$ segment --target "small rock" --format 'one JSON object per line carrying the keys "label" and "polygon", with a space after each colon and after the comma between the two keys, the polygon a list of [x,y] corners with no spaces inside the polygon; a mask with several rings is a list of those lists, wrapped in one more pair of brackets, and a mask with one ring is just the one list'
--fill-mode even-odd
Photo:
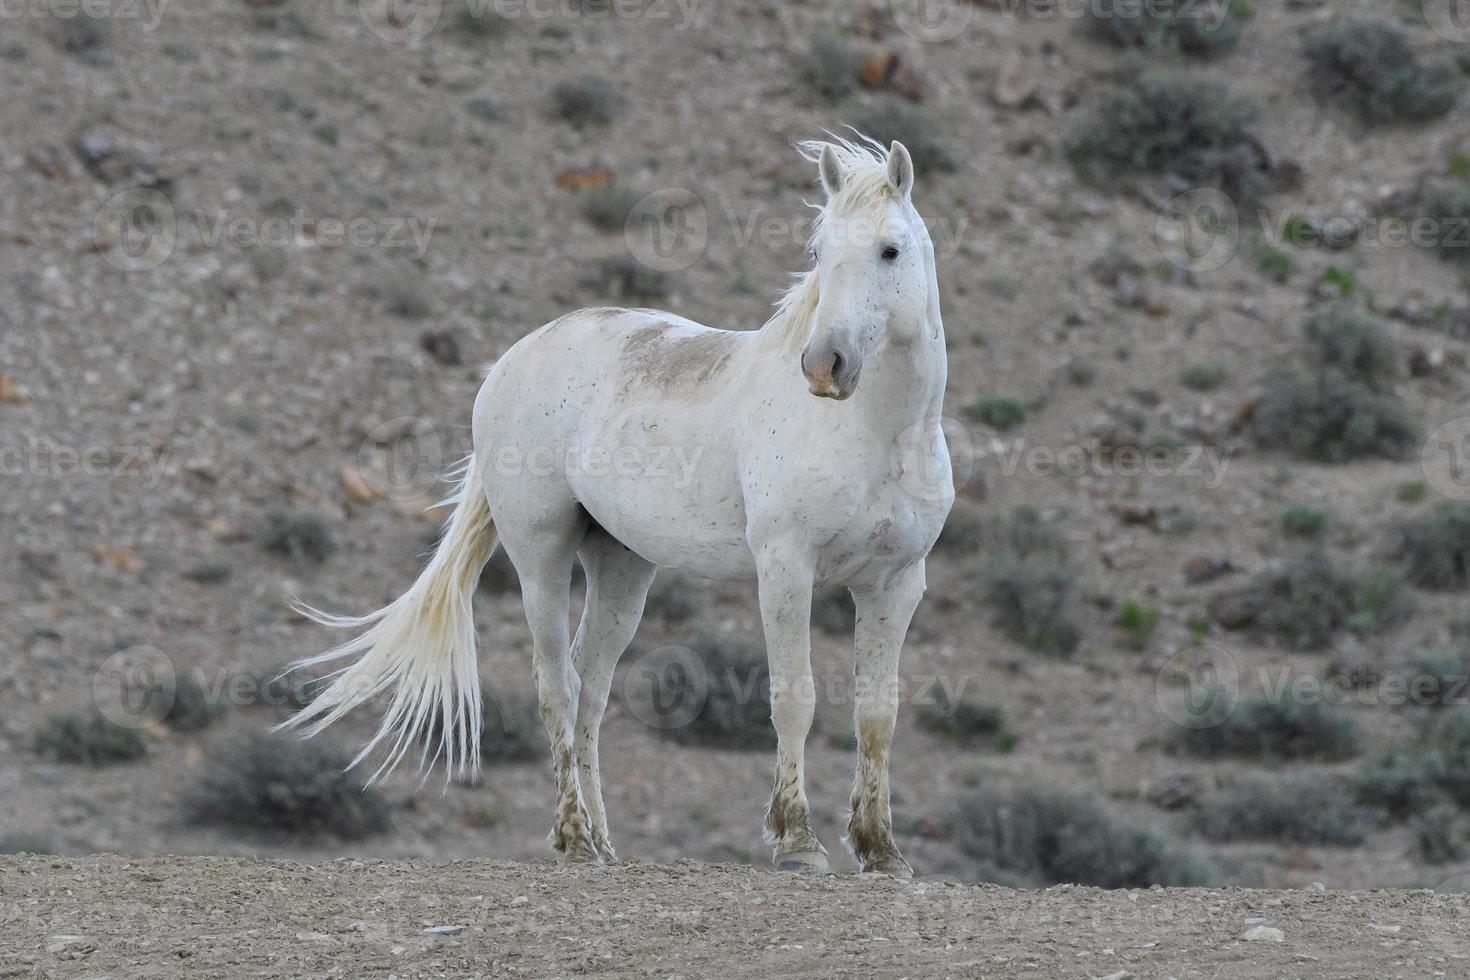
{"label": "small rock", "polygon": [[203,563],[191,567],[182,573],[184,578],[199,584],[212,585],[221,584],[229,579],[232,573],[232,566],[221,563]]}
{"label": "small rock", "polygon": [[1184,566],[1184,574],[1187,584],[1203,584],[1217,579],[1236,570],[1228,557],[1217,555],[1199,555],[1187,559]]}
{"label": "small rock", "polygon": [[9,375],[0,375],[0,403],[23,405],[30,401]]}
{"label": "small rock", "polygon": [[1239,938],[1245,941],[1252,942],[1258,941],[1284,942],[1285,938],[1282,929],[1261,925],[1257,925],[1245,931]]}
{"label": "small rock", "polygon": [[1336,653],[1329,665],[1328,672],[1329,677],[1336,678],[1355,688],[1367,687],[1377,682],[1380,676],[1378,669],[1368,651],[1357,643],[1349,643]]}
{"label": "small rock", "polygon": [[1253,624],[1264,610],[1267,598],[1252,586],[1219,594],[1210,600],[1207,606],[1207,610],[1211,618],[1224,628],[1230,630],[1241,629]]}
{"label": "small rock", "polygon": [[355,466],[349,464],[342,467],[339,473],[339,481],[344,491],[355,501],[362,503],[368,503],[377,498],[378,492],[372,487],[359,469]]}
{"label": "small rock", "polygon": [[1032,62],[1022,56],[1015,56],[1004,65],[998,73],[991,92],[992,99],[999,107],[1015,109],[1024,105],[1035,97],[1039,88],[1039,74]]}
{"label": "small rock", "polygon": [[1149,802],[1163,809],[1176,810],[1189,805],[1197,799],[1201,789],[1201,782],[1198,776],[1191,774],[1176,774],[1156,781],[1148,790],[1146,796]]}
{"label": "small rock", "polygon": [[454,935],[464,931],[467,927],[463,925],[445,925],[425,928],[423,933],[434,935]]}
{"label": "small rock", "polygon": [[420,347],[427,352],[442,366],[460,366],[463,362],[461,349],[456,335],[449,330],[426,331],[420,338]]}

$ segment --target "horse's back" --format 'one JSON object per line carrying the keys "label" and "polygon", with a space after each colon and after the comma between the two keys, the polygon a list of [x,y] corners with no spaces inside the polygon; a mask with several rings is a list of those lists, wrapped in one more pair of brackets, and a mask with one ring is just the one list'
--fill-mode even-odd
{"label": "horse's back", "polygon": [[657,310],[595,308],[567,314],[523,338],[493,366],[474,408],[475,452],[491,460],[486,478],[494,512],[520,504],[535,509],[548,501],[573,500],[615,538],[656,564],[687,568],[712,577],[742,576],[750,572],[738,472],[739,429],[731,425],[749,388],[741,382],[756,350],[756,333],[717,329]]}

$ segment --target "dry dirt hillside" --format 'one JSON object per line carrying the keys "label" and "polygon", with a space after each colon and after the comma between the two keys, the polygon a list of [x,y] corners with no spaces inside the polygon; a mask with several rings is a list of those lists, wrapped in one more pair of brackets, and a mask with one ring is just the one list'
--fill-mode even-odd
{"label": "dry dirt hillside", "polygon": [[[493,566],[475,600],[483,678],[508,713],[487,742],[487,776],[472,787],[402,773],[368,795],[335,773],[373,719],[342,727],[324,755],[257,741],[303,695],[266,684],[276,668],[339,639],[290,610],[291,599],[355,615],[383,606],[412,583],[437,529],[437,478],[463,451],[482,368],[537,325],[583,305],[652,305],[729,328],[758,328],[805,254],[816,175],[792,144],[853,123],[923,151],[915,199],[935,238],[950,360],[947,414],[962,493],[904,654],[905,696],[893,758],[897,840],[920,874],[1021,885],[1191,883],[1288,888],[1452,887],[1470,873],[1469,528],[1463,467],[1470,318],[1464,252],[1391,239],[1390,219],[1453,215],[1470,194],[1468,40],[1435,19],[1446,4],[1342,0],[1230,3],[1239,38],[1203,59],[1173,41],[1128,52],[1044,3],[955,2],[956,32],[916,29],[903,3],[757,1],[635,4],[228,0],[117,3],[65,18],[46,3],[10,4],[0,22],[0,625],[0,849],[62,855],[5,867],[4,941],[53,966],[80,934],[100,975],[128,956],[123,930],[165,971],[286,956],[422,957],[460,966],[507,954],[506,929],[573,970],[601,968],[572,909],[627,916],[630,957],[657,941],[692,960],[718,947],[820,973],[849,957],[932,956],[958,973],[1114,974],[1139,961],[1293,975],[1298,952],[1376,975],[1430,975],[1449,898],[1188,892],[1115,934],[1107,916],[1165,900],[1149,893],[1076,898],[923,885],[937,923],[892,918],[898,886],[868,881],[786,882],[732,870],[553,871],[495,866],[370,864],[353,883],[295,862],[542,858],[554,800],[539,724],[519,711],[530,691],[528,638],[513,577]],[[761,642],[753,589],[662,574],[649,615],[616,683],[601,750],[613,836],[625,860],[765,865],[758,829],[771,781],[770,733],[756,702],[719,738],[662,724],[660,651],[705,651],[744,671]],[[806,762],[817,827],[839,868],[852,768],[851,641],[841,596],[822,595],[813,648],[821,700]],[[1183,140],[1117,164],[1115,100],[1137,98]],[[1335,93],[1309,80],[1303,46],[1325,27],[1360,80]],[[1170,210],[1175,193],[1225,186],[1237,219],[1228,256],[1212,254],[1219,214]],[[278,864],[66,862],[97,852],[268,857]],[[655,212],[673,250],[640,251],[648,194],[699,204]],[[1374,94],[1375,56],[1421,66],[1392,76],[1430,95]],[[166,679],[168,710],[96,712]],[[1237,945],[1249,914],[1283,926],[1286,945]],[[749,918],[791,933],[779,944],[722,913],[749,887]],[[783,903],[831,890],[808,937]],[[1356,18],[1389,22],[1381,50],[1339,32]],[[440,893],[484,897],[482,914],[419,907]],[[1049,936],[1007,928],[1019,907],[1052,919]],[[1197,727],[1184,698],[1218,692]],[[464,914],[465,935],[422,936]],[[1092,131],[1091,173],[1075,155]],[[302,895],[299,918],[272,896]],[[625,884],[643,898],[600,902]]]}
{"label": "dry dirt hillside", "polygon": [[879,875],[817,879],[690,862],[601,868],[463,861],[448,864],[343,860],[319,865],[206,858],[4,859],[0,869],[0,976],[297,977],[720,977],[1135,978],[1425,978],[1465,976],[1470,961],[1462,939],[1470,925],[1470,902],[1464,894],[1167,889],[1112,891],[1061,886],[1038,892],[940,882],[903,883]]}

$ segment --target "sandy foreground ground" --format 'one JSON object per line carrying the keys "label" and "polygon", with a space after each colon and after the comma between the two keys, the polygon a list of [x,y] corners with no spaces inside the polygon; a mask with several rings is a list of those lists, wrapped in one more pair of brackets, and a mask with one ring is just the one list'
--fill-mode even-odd
{"label": "sandy foreground ground", "polygon": [[0,862],[0,977],[477,977],[633,976],[638,977],[964,977],[1131,978],[1462,977],[1470,975],[1470,896],[1427,891],[1221,890],[1171,889],[1114,892],[1065,885],[1034,892],[922,879],[908,884],[879,876],[798,877],[727,865],[675,864],[585,868],[544,863],[339,861],[320,865],[218,858],[7,858]]}

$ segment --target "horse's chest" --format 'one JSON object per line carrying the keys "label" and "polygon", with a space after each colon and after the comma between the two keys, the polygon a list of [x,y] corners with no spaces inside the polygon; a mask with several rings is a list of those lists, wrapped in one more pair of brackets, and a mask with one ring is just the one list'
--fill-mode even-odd
{"label": "horse's chest", "polygon": [[905,567],[928,553],[938,536],[949,508],[949,499],[931,500],[896,491],[878,494],[851,510],[846,519],[833,529],[833,534],[820,550],[819,563],[825,577],[840,579],[859,577],[868,570]]}

